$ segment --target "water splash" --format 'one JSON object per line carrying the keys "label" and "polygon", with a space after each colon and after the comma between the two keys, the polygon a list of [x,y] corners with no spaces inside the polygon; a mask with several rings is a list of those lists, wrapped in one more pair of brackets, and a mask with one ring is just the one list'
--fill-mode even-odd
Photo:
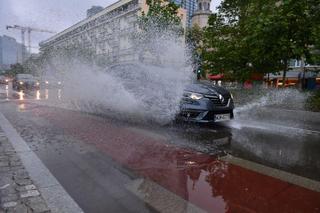
{"label": "water splash", "polygon": [[[136,52],[144,54],[139,56],[139,60],[129,63],[122,63],[104,68],[99,67],[91,63],[87,63],[76,57],[69,58],[66,60],[61,56],[56,56],[51,62],[57,70],[61,70],[65,71],[61,75],[64,87],[62,92],[63,100],[72,103],[74,108],[83,111],[107,114],[122,118],[142,121],[149,120],[161,123],[167,123],[174,119],[178,111],[181,98],[185,87],[191,80],[193,74],[187,59],[187,51],[183,41],[179,40],[175,35],[163,33],[167,35],[157,36],[155,35],[152,41],[152,52],[156,50],[155,55],[147,51],[144,52],[136,48]],[[142,48],[146,48],[145,44]]]}
{"label": "water splash", "polygon": [[289,88],[285,89],[273,89],[263,90],[259,89],[259,96],[261,97],[258,97],[252,101],[241,106],[235,108],[235,114],[239,115],[247,113],[254,109],[258,109],[262,107],[271,106],[275,106],[285,108],[303,108],[305,101],[308,97],[308,94],[300,91],[296,89],[292,89]]}

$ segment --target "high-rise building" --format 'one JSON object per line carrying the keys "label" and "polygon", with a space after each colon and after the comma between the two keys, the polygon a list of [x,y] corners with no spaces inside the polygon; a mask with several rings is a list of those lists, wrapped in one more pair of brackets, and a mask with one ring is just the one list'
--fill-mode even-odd
{"label": "high-rise building", "polygon": [[179,6],[187,10],[187,26],[190,27],[192,22],[191,21],[192,17],[194,13],[197,9],[197,1],[195,0],[170,0]]}
{"label": "high-rise building", "polygon": [[5,69],[11,68],[10,67],[11,64],[20,63],[22,62],[22,48],[26,49],[25,48],[13,38],[5,35],[1,36],[0,37],[0,68]]}

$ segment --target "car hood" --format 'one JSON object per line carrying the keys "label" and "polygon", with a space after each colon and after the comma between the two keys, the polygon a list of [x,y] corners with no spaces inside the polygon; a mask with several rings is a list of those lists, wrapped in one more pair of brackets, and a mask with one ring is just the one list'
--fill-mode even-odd
{"label": "car hood", "polygon": [[230,93],[225,89],[222,87],[206,83],[195,83],[188,85],[185,89],[185,91],[193,92],[203,94],[217,94],[226,95]]}
{"label": "car hood", "polygon": [[21,80],[17,80],[19,81],[31,83],[33,83],[38,82],[36,80],[32,79],[19,79]]}

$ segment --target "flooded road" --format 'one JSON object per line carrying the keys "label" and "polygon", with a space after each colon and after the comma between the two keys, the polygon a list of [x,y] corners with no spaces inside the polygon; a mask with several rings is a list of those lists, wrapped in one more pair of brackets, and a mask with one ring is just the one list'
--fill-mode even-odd
{"label": "flooded road", "polygon": [[316,128],[304,129],[277,124],[263,123],[263,120],[235,120],[231,122],[212,125],[173,124],[165,126],[126,122],[107,115],[98,115],[72,110],[63,103],[63,92],[59,89],[50,88],[37,91],[14,91],[2,85],[0,93],[0,110],[71,196],[85,212],[189,212],[320,212],[320,206],[320,134]]}

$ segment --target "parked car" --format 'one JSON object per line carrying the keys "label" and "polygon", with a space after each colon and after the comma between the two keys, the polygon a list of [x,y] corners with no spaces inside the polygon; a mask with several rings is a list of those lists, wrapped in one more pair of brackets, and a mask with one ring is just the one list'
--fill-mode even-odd
{"label": "parked car", "polygon": [[8,84],[10,80],[8,77],[1,75],[0,78],[0,84]]}
{"label": "parked car", "polygon": [[29,74],[17,74],[13,80],[12,84],[13,88],[13,89],[17,90],[26,89],[39,89],[40,85],[40,83],[33,75]]}
{"label": "parked car", "polygon": [[177,117],[178,118],[186,121],[199,122],[205,123],[212,122],[226,121],[234,118],[233,112],[234,106],[233,97],[231,93],[222,87],[208,83],[194,83],[187,86],[185,89],[184,93],[180,107],[180,112]]}

